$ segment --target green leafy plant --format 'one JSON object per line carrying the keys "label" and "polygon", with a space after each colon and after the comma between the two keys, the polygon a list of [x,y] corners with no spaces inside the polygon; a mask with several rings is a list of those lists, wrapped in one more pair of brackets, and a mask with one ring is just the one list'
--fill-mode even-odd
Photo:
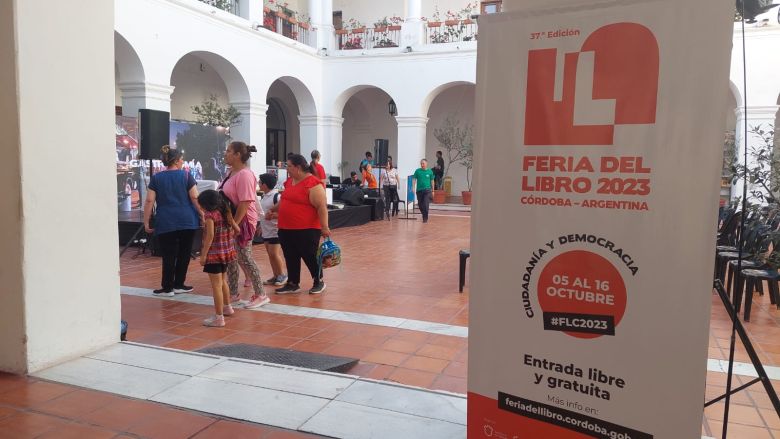
{"label": "green leafy plant", "polygon": [[241,122],[241,114],[234,106],[230,105],[224,107],[219,104],[217,95],[212,94],[200,104],[192,107],[191,107],[198,123],[208,125],[225,127],[227,129]]}
{"label": "green leafy plant", "polygon": [[443,176],[446,177],[452,164],[460,163],[463,164],[467,171],[467,183],[469,190],[471,190],[470,171],[473,166],[472,162],[473,156],[473,125],[461,126],[461,122],[457,118],[457,113],[450,113],[446,118],[442,126],[434,129],[434,136],[440,144],[446,155],[445,167]]}
{"label": "green leafy plant", "polygon": [[739,179],[745,179],[748,186],[748,200],[752,202],[765,203],[775,203],[780,192],[780,155],[774,153],[775,133],[774,126],[770,124],[765,130],[761,124],[749,128],[749,133],[762,140],[760,145],[748,147],[748,164],[740,163],[735,159],[732,168],[732,185]]}

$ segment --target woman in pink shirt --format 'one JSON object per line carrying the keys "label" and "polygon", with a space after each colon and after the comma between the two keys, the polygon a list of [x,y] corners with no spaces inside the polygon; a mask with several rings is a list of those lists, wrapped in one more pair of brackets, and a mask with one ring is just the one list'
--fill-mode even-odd
{"label": "woman in pink shirt", "polygon": [[247,166],[247,162],[256,148],[241,142],[232,142],[226,149],[224,160],[231,170],[221,183],[220,190],[228,199],[232,205],[234,221],[239,225],[240,232],[236,238],[236,247],[237,259],[228,265],[228,283],[232,300],[239,300],[239,264],[251,281],[254,293],[245,305],[247,309],[257,308],[271,302],[263,289],[263,283],[260,271],[252,256],[252,240],[258,223],[258,213],[256,205],[256,191],[257,181],[255,176]]}

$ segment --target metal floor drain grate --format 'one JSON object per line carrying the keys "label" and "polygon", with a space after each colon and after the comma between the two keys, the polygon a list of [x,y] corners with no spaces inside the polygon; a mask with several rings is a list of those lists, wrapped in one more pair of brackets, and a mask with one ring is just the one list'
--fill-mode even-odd
{"label": "metal floor drain grate", "polygon": [[202,349],[197,351],[203,353],[214,355],[252,360],[324,371],[343,373],[350,369],[358,363],[358,359],[284,349],[245,344],[234,344]]}

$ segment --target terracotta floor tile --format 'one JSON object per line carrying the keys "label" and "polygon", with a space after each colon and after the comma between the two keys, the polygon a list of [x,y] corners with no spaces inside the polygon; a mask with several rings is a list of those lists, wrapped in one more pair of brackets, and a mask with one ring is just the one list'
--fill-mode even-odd
{"label": "terracotta floor tile", "polygon": [[184,337],[177,340],[172,341],[163,345],[165,347],[182,350],[191,351],[195,351],[204,348],[214,342],[211,340],[205,340],[187,337]]}
{"label": "terracotta floor tile", "polygon": [[391,351],[411,354],[416,352],[422,346],[418,343],[391,338],[384,343],[379,347],[382,349]]}
{"label": "terracotta floor tile", "polygon": [[121,398],[106,393],[84,390],[76,390],[60,397],[35,406],[35,410],[58,416],[65,417],[72,419],[77,419],[111,403],[121,400]]}
{"label": "terracotta floor tile", "polygon": [[38,439],[108,439],[116,437],[117,432],[98,427],[81,424],[72,423],[55,429],[38,437]]}
{"label": "terracotta floor tile", "polygon": [[33,381],[29,378],[25,376],[14,375],[12,374],[0,372],[0,394],[1,394],[13,389],[18,388]]}
{"label": "terracotta floor tile", "polygon": [[132,427],[128,432],[136,434],[149,439],[186,439],[205,429],[209,426],[217,421],[217,419],[193,413],[176,410],[167,410],[165,414],[161,416],[157,416],[139,423]]}
{"label": "terracotta floor tile", "polygon": [[4,419],[8,417],[17,415],[21,413],[21,412],[13,408],[0,406],[0,420]]}
{"label": "terracotta floor tile", "polygon": [[359,334],[352,334],[338,341],[341,343],[352,344],[361,346],[374,347],[381,346],[389,337],[383,336],[375,336]]}
{"label": "terracotta floor tile", "polygon": [[275,334],[276,335],[298,338],[303,339],[309,338],[322,331],[321,329],[304,327],[298,326],[292,326]]}
{"label": "terracotta floor tile", "polygon": [[467,382],[465,378],[460,378],[449,376],[443,375],[439,375],[433,383],[431,387],[434,389],[447,391],[462,394],[466,394],[467,390]]}
{"label": "terracotta floor tile", "polygon": [[363,359],[371,352],[375,349],[371,347],[360,346],[338,343],[336,343],[324,353],[331,355],[340,356],[352,358]]}
{"label": "terracotta floor tile", "polygon": [[237,332],[233,334],[226,337],[220,341],[226,344],[247,344],[262,345],[262,341],[269,336],[253,332]]}
{"label": "terracotta floor tile", "polygon": [[205,340],[216,341],[221,340],[225,338],[238,332],[228,327],[229,324],[231,323],[229,318],[226,318],[226,326],[221,328],[213,328],[201,326],[202,330],[190,336],[191,338],[195,338]]}
{"label": "terracotta floor tile", "polygon": [[448,361],[434,358],[423,357],[415,355],[408,358],[400,365],[405,368],[430,372],[439,374],[447,367],[449,363]]}
{"label": "terracotta floor tile", "polygon": [[132,426],[157,416],[161,413],[161,406],[151,403],[137,400],[125,399],[121,399],[82,417],[83,420],[89,423],[107,428],[112,430],[125,432]]}
{"label": "terracotta floor tile", "polygon": [[265,338],[262,342],[262,346],[281,348],[286,349],[303,340],[299,338],[287,337],[277,335],[273,335]]}
{"label": "terracotta floor tile", "polygon": [[294,326],[298,326],[307,328],[324,329],[330,327],[334,322],[329,320],[323,319],[313,318],[309,318],[298,323]]}
{"label": "terracotta floor tile", "polygon": [[376,367],[367,374],[362,376],[373,379],[378,380],[386,380],[396,369],[396,367],[387,365],[376,365]]}
{"label": "terracotta floor tile", "polygon": [[420,356],[433,358],[447,360],[451,360],[464,348],[457,347],[453,347],[443,346],[432,344],[425,344],[421,349],[416,352],[416,355]]}
{"label": "terracotta floor tile", "polygon": [[443,374],[449,376],[459,378],[467,378],[467,371],[468,369],[465,363],[454,362],[450,362],[448,366],[444,369]]}
{"label": "terracotta floor tile", "polygon": [[329,349],[333,347],[333,343],[322,342],[310,340],[303,340],[291,346],[290,349],[298,351],[317,353],[323,353]]}
{"label": "terracotta floor tile", "polygon": [[32,438],[37,437],[49,431],[62,428],[68,424],[68,421],[55,417],[36,413],[26,412],[0,421],[0,438],[5,439],[15,439]]}
{"label": "terracotta floor tile", "polygon": [[219,420],[209,426],[204,430],[194,436],[193,439],[255,439],[262,438],[272,430],[269,427],[239,422],[224,420]]}
{"label": "terracotta floor tile", "polygon": [[256,324],[251,328],[247,331],[252,332],[256,332],[265,335],[274,335],[290,327],[289,325],[276,324],[268,322],[264,322]]}
{"label": "terracotta floor tile", "polygon": [[[764,427],[765,425],[756,408],[737,404],[731,404],[729,412],[729,421],[747,425]],[[705,408],[705,413],[708,419],[723,421],[723,403],[718,403]]]}
{"label": "terracotta floor tile", "polygon": [[41,381],[37,381],[24,386],[12,389],[0,394],[0,404],[4,404],[17,407],[24,408],[31,407],[56,398],[68,393],[73,392],[75,388],[58,384]]}
{"label": "terracotta floor tile", "polygon": [[402,364],[409,356],[408,354],[402,353],[383,350],[374,350],[361,359],[364,361],[379,364],[398,366]]}
{"label": "terracotta floor tile", "polygon": [[429,388],[437,377],[437,374],[423,371],[408,369],[399,367],[387,378],[388,380],[408,385],[420,387]]}

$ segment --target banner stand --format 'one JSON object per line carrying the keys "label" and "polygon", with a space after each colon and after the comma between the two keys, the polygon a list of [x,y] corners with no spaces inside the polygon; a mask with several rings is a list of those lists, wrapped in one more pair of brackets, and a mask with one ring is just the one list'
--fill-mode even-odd
{"label": "banner stand", "polygon": [[414,209],[415,195],[412,189],[414,184],[412,182],[413,176],[407,176],[407,195],[406,199],[405,204],[406,217],[400,217],[397,219],[404,220],[417,220],[417,217],[409,217],[409,205],[412,204],[412,215],[414,215]]}
{"label": "banner stand", "polygon": [[[728,413],[729,403],[730,396],[747,388],[759,382],[761,382],[770,399],[777,414],[780,418],[780,400],[748,336],[735,308],[732,304],[720,280],[716,279],[713,286],[719,295],[726,310],[734,326],[734,332],[732,332],[729,359],[729,372],[728,379],[730,380],[733,374],[733,363],[735,347],[735,333],[738,334],[749,357],[753,366],[757,372],[758,377],[743,385],[734,389],[727,389],[726,393],[705,403],[705,408],[726,398],[726,413]],[[728,417],[724,417],[724,437]]]}

